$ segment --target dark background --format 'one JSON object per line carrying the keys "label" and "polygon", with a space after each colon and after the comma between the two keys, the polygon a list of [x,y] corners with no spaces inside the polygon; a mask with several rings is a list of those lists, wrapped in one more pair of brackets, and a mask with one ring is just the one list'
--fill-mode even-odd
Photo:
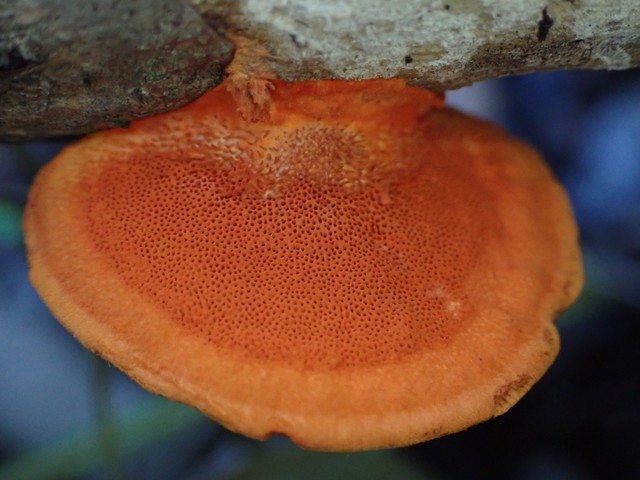
{"label": "dark background", "polygon": [[390,451],[356,454],[320,454],[301,451],[281,438],[259,443],[228,432],[189,409],[146,393],[114,369],[84,350],[50,315],[29,284],[19,219],[33,175],[64,145],[63,141],[16,145],[0,145],[0,479],[93,478],[162,479],[313,479],[317,478],[382,479],[543,479],[547,480],[640,479],[640,70],[617,72],[556,72],[489,81],[450,94],[450,101],[464,109],[493,120],[537,147],[569,191],[581,229],[588,283],[579,302],[559,320],[563,348],[557,361],[525,398],[503,416],[460,433],[412,447]]}

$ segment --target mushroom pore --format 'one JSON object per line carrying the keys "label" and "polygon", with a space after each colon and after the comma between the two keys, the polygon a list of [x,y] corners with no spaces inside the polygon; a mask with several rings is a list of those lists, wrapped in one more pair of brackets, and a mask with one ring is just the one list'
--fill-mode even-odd
{"label": "mushroom pore", "polygon": [[559,351],[554,319],[575,300],[583,281],[576,226],[565,194],[535,151],[489,124],[442,107],[442,96],[405,85],[402,80],[274,82],[267,115],[253,122],[242,118],[225,82],[186,108],[133,123],[131,128],[96,133],[68,147],[40,173],[31,192],[24,220],[32,281],[53,313],[82,343],[115,364],[148,389],[193,406],[233,430],[259,439],[280,432],[304,447],[326,450],[356,450],[402,446],[456,431],[507,411],[547,369]]}

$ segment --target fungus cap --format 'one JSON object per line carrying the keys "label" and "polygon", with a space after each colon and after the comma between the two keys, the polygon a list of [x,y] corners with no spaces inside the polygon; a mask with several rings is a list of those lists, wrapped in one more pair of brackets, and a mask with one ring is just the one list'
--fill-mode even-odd
{"label": "fungus cap", "polygon": [[536,152],[494,126],[442,107],[442,97],[392,79],[357,82],[330,81],[289,83],[274,80],[268,118],[255,122],[244,121],[224,83],[184,109],[136,122],[129,128],[97,133],[70,146],[41,171],[30,194],[24,221],[32,281],[54,314],[83,344],[105,357],[150,390],[191,405],[235,431],[261,439],[280,432],[306,448],[347,451],[408,445],[449,433],[503,413],[521,397],[549,366],[558,352],[558,336],[552,320],[575,300],[583,282],[576,227],[566,196]]}

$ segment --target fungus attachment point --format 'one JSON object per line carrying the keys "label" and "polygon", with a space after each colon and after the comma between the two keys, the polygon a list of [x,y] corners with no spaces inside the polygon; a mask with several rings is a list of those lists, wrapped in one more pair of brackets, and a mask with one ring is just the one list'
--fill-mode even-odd
{"label": "fungus attachment point", "polygon": [[133,123],[132,127],[98,133],[69,146],[41,172],[30,194],[24,222],[33,283],[59,320],[86,346],[104,356],[150,390],[194,406],[231,429],[259,439],[279,431],[308,449],[357,450],[407,445],[462,429],[504,412],[520,398],[550,365],[559,347],[553,319],[576,298],[583,280],[575,225],[565,194],[535,152],[491,125],[442,107],[441,96],[405,85],[402,80],[286,82],[273,79],[267,116],[250,122],[241,115],[225,83],[184,109]]}
{"label": "fungus attachment point", "polygon": [[271,90],[273,89],[273,81],[277,78],[269,66],[270,53],[260,43],[248,38],[227,32],[227,37],[232,41],[235,47],[235,51],[233,60],[226,69],[227,79],[225,83],[236,104],[237,111],[244,120],[251,121],[264,121],[268,120]]}

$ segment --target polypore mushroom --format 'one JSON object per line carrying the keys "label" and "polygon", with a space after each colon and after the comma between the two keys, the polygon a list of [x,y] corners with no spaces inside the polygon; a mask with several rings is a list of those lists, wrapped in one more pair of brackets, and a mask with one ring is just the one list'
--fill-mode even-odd
{"label": "polypore mushroom", "polygon": [[304,447],[328,450],[358,450],[411,444],[459,430],[499,414],[511,407],[549,367],[558,350],[558,336],[552,320],[576,298],[583,280],[575,223],[565,194],[535,151],[494,126],[443,107],[441,96],[405,85],[402,80],[274,82],[267,114],[254,122],[244,120],[224,83],[184,109],[136,122],[129,128],[97,133],[68,147],[40,173],[30,194],[25,222],[32,281],[55,315],[82,343],[115,364],[148,389],[193,406],[233,430],[261,439],[280,432]]}

